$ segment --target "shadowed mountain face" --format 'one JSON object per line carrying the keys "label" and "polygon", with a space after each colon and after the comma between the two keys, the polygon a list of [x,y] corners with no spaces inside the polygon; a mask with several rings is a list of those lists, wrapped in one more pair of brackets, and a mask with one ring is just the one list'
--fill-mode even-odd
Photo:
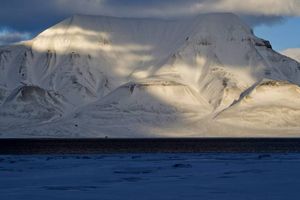
{"label": "shadowed mountain face", "polygon": [[192,19],[179,20],[135,19],[87,16],[74,16],[48,29],[32,40],[10,46],[0,47],[0,116],[2,137],[124,137],[144,137],[175,136],[179,137],[198,136],[295,136],[300,129],[297,119],[300,112],[297,100],[300,96],[300,64],[295,61],[272,50],[272,46],[268,41],[257,38],[249,27],[233,14],[205,14]]}

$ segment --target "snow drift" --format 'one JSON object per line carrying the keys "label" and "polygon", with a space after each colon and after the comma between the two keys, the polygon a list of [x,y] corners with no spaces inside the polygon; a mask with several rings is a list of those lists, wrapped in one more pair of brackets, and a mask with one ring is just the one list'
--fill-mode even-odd
{"label": "snow drift", "polygon": [[[277,136],[298,135],[298,105],[300,78],[300,64],[293,60],[274,51],[268,41],[256,37],[251,29],[234,14],[204,14],[191,19],[175,20],[118,18],[99,16],[85,16],[77,15],[63,21],[45,31],[32,40],[0,48],[0,117],[1,123],[0,132],[3,137],[140,137],[234,136]],[[31,90],[30,95],[23,98],[23,91]]]}

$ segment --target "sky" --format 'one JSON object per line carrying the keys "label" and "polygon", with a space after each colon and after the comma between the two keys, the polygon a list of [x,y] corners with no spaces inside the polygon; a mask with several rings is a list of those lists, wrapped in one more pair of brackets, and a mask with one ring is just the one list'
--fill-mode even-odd
{"label": "sky", "polygon": [[300,0],[51,0],[47,1],[35,0],[0,0],[0,44],[7,44],[29,39],[33,37],[40,32],[66,18],[75,14],[102,15],[125,17],[142,17],[165,18],[182,18],[204,13],[215,12],[231,12],[238,15],[255,30],[255,33],[260,37],[270,40],[276,50],[282,50],[288,48],[300,48]]}
{"label": "sky", "polygon": [[300,17],[291,17],[293,18],[289,18],[282,23],[279,23],[273,26],[267,26],[265,25],[256,27],[255,30],[256,35],[260,37],[265,38],[271,41],[273,48],[280,51],[283,50],[291,48],[300,48]]}

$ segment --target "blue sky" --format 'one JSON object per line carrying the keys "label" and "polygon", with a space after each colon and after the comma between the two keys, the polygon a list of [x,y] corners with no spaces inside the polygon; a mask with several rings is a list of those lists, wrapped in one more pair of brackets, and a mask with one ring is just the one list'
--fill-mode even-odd
{"label": "blue sky", "polygon": [[300,35],[300,0],[202,0],[51,0],[47,1],[37,0],[0,0],[0,44],[7,44],[28,39],[45,29],[74,14],[103,15],[126,17],[143,17],[178,18],[212,12],[231,12],[236,14],[248,23],[255,31],[258,36],[271,41],[273,47],[277,50],[296,47],[300,48],[300,40],[298,36]]}
{"label": "blue sky", "polygon": [[255,32],[257,36],[270,40],[274,49],[279,50],[283,50],[289,48],[300,48],[300,17],[292,17],[280,23],[271,26],[265,25],[261,25],[255,28]]}

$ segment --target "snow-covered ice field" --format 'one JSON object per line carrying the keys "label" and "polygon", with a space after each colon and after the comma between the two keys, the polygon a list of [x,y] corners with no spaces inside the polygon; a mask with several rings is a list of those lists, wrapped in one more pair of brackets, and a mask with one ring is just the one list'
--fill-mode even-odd
{"label": "snow-covered ice field", "polygon": [[0,200],[31,200],[82,199],[86,200],[97,199],[131,199],[173,199],[203,199],[207,200],[220,199],[224,200],[228,199],[279,200],[298,199],[300,182],[300,154],[219,154],[212,153],[208,154],[115,154],[93,155],[69,155],[63,156],[59,155],[35,156],[0,156]]}

